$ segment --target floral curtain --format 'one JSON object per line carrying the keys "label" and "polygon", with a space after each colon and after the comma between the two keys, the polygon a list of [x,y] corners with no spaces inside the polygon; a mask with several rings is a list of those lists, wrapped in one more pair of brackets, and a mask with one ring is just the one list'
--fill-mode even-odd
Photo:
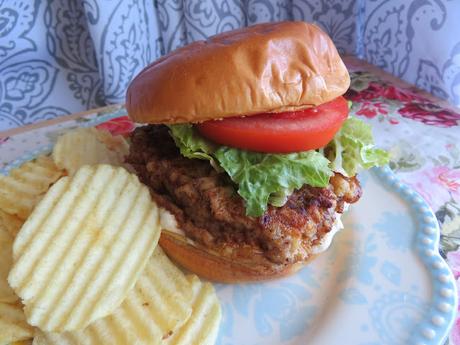
{"label": "floral curtain", "polygon": [[317,23],[331,35],[341,53],[357,55],[412,83],[460,106],[460,2],[455,0],[264,0],[69,0],[0,0],[0,131],[107,104],[123,102],[126,88],[132,77],[151,61],[180,46],[216,33],[261,22],[287,20],[302,20]]}

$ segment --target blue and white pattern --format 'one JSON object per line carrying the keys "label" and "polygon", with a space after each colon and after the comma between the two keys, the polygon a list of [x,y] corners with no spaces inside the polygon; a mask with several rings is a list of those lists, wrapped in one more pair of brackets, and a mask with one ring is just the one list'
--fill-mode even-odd
{"label": "blue and white pattern", "polygon": [[393,74],[414,84],[441,98],[447,99],[455,105],[460,106],[460,27],[458,23],[460,16],[460,2],[453,0],[389,0],[377,1],[365,1],[361,18],[359,56],[383,68]]}
{"label": "blue and white pattern", "polygon": [[288,20],[300,20],[317,23],[329,33],[341,53],[357,55],[422,88],[455,104],[460,106],[460,2],[455,0],[384,0],[380,1],[334,0],[127,0],[106,1],[85,0],[0,0],[0,131],[111,103],[123,103],[126,88],[131,79],[146,65],[160,56],[187,43],[221,32],[261,22]]}
{"label": "blue and white pattern", "polygon": [[[216,284],[216,289],[222,303],[223,317],[217,344],[221,345],[246,344],[250,345],[291,344],[333,345],[338,344],[375,345],[398,345],[415,344],[438,345],[446,338],[455,316],[458,302],[454,277],[438,251],[439,239],[439,227],[435,216],[426,203],[419,195],[398,180],[388,167],[360,174],[364,186],[364,195],[358,203],[352,206],[343,219],[345,227],[334,239],[331,248],[293,276],[266,283],[232,285]],[[23,156],[0,171],[4,175],[13,167],[50,149],[54,137],[42,142],[43,147]],[[124,114],[124,109],[98,117],[94,120],[81,122],[85,126],[91,126]]]}
{"label": "blue and white pattern", "polygon": [[348,344],[369,345],[442,344],[454,319],[457,304],[455,280],[437,251],[439,230],[435,217],[427,205],[417,194],[397,180],[389,169],[385,168],[366,173],[365,194],[358,204],[353,206],[345,218],[345,230],[339,233],[330,249],[295,276],[270,283],[243,285],[219,285],[217,289],[224,306],[224,319],[217,344],[226,345],[238,343],[251,344]]}

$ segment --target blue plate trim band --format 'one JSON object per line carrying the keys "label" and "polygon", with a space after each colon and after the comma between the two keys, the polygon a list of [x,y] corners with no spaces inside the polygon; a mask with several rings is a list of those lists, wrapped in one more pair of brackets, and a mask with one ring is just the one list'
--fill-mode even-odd
{"label": "blue plate trim band", "polygon": [[388,186],[401,196],[409,205],[417,220],[417,228],[415,243],[416,252],[421,260],[424,264],[431,278],[433,285],[432,297],[428,312],[425,318],[421,320],[409,343],[416,345],[441,345],[447,338],[450,330],[455,320],[457,312],[458,299],[456,283],[455,279],[451,271],[439,252],[439,246],[440,230],[437,218],[425,200],[416,192],[410,187],[399,180],[389,167],[375,168],[373,170],[383,183]]}

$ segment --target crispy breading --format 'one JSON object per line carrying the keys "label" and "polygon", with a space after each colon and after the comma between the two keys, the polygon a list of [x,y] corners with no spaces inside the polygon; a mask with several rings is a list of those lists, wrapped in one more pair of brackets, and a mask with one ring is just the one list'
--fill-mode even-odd
{"label": "crispy breading", "polygon": [[203,246],[219,251],[225,256],[254,259],[254,252],[263,253],[262,257],[273,264],[283,265],[307,260],[312,253],[312,249],[333,226],[338,213],[343,212],[344,203],[355,203],[361,195],[361,188],[356,178],[347,178],[339,174],[334,175],[329,186],[325,188],[317,188],[305,185],[290,196],[284,206],[280,207],[269,206],[267,211],[258,218],[246,216],[243,199],[236,193],[231,181],[226,174],[217,172],[207,161],[182,157],[173,140],[168,133],[167,127],[150,125],[136,129],[132,137],[132,143],[128,161],[136,170],[142,181],[150,187],[154,199],[162,206],[174,214],[181,229],[186,232],[187,236]]}

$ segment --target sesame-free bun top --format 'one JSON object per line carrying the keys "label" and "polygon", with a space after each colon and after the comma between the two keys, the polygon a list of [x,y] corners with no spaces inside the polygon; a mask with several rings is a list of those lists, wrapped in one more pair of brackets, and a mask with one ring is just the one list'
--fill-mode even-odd
{"label": "sesame-free bun top", "polygon": [[300,109],[318,105],[329,101],[345,93],[350,83],[349,74],[332,41],[327,34],[314,25],[303,22],[279,22],[261,24],[223,33],[212,37],[205,41],[198,41],[165,55],[144,69],[130,84],[127,93],[126,105],[129,115],[134,121],[144,123],[178,123],[197,122],[235,116],[246,116],[266,112],[279,112]]}

